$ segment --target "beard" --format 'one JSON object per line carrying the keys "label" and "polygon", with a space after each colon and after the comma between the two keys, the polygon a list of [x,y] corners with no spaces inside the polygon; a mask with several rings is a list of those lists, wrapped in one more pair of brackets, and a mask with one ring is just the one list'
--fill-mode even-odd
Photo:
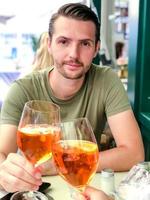
{"label": "beard", "polygon": [[[89,68],[89,66],[84,66],[82,62],[80,62],[77,60],[68,60],[70,61],[65,61],[61,63],[60,63],[56,61],[55,60],[55,64],[54,64],[57,69],[57,70],[64,78],[72,80],[76,80],[80,79],[84,77]],[[69,65],[72,65],[76,67],[72,67],[70,70]]]}

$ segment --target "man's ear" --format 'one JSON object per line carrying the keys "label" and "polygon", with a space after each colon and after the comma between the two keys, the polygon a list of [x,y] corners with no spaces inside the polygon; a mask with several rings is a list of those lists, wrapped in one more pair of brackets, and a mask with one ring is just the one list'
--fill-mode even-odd
{"label": "man's ear", "polygon": [[95,48],[94,58],[95,58],[100,49],[100,41],[98,41]]}

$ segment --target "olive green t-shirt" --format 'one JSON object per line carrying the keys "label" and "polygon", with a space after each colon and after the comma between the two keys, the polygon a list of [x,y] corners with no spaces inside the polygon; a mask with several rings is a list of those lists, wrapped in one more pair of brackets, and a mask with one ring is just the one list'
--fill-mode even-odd
{"label": "olive green t-shirt", "polygon": [[125,90],[120,80],[115,72],[111,68],[107,67],[100,67],[95,65],[91,65],[91,67],[86,76],[84,83],[80,89],[71,99],[67,100],[60,100],[54,96],[48,80],[48,76],[50,72],[53,68],[48,68],[44,70],[37,72],[32,73],[20,79],[15,81],[11,86],[7,96],[3,104],[1,111],[1,124],[9,124],[18,125],[20,118],[25,102],[32,100],[44,100],[49,101],[55,103],[60,106],[61,113],[61,117],[62,121],[67,120],[73,119],[79,117],[87,117],[91,123],[96,137],[98,142],[100,141],[100,137],[105,125],[107,118],[108,117],[124,111],[130,109],[130,104]]}

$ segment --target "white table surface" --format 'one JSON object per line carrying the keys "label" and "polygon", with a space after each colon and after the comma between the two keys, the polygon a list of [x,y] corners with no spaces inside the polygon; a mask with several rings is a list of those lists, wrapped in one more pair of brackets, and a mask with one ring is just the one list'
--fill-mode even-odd
{"label": "white table surface", "polygon": [[[48,177],[43,177],[43,181],[46,181],[51,183],[51,189],[49,193],[48,194],[54,198],[56,200],[71,200],[69,190],[69,188],[67,184],[61,177],[57,176],[46,176]],[[100,185],[100,181],[101,175],[100,173],[96,173],[96,174],[93,179],[90,183],[90,185],[99,189],[101,189]],[[128,172],[118,172],[120,173],[115,173],[115,187],[119,187],[118,186],[120,182],[127,173]]]}
{"label": "white table surface", "polygon": [[[51,184],[50,190],[49,190],[48,194],[54,198],[54,200],[70,200],[69,188],[67,184],[61,177],[57,176],[45,176],[44,178],[43,176],[43,181],[50,182]],[[100,180],[101,176],[100,173],[96,173],[96,174],[93,179],[90,183],[90,185],[99,189],[100,189]],[[118,186],[120,182],[127,173],[128,172],[118,172],[120,173],[115,173],[115,187],[119,187]],[[2,198],[6,193],[7,192],[1,191],[0,192],[0,198]]]}

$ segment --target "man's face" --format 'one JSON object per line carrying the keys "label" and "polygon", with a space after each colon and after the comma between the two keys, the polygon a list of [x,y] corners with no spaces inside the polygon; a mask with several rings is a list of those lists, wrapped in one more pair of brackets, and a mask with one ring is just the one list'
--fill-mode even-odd
{"label": "man's face", "polygon": [[50,42],[49,40],[49,51],[50,53],[53,57],[54,61],[54,65],[58,72],[64,77],[70,79],[78,79],[83,77],[90,67],[92,61],[94,56],[96,56],[97,52],[99,48],[99,42],[96,46],[95,41],[95,30],[96,32],[95,24],[91,21],[81,21],[64,17],[61,16],[55,21],[54,26],[54,32]]}

